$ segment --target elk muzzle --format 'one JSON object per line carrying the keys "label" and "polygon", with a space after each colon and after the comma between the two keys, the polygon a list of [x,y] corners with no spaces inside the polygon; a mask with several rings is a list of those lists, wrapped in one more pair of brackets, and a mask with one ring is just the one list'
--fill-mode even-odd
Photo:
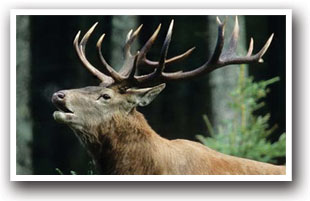
{"label": "elk muzzle", "polygon": [[74,115],[73,111],[70,110],[66,105],[66,95],[65,91],[57,91],[59,92],[55,92],[52,96],[52,98],[51,100],[58,110],[53,113],[53,116],[55,120],[61,123],[68,123],[73,119]]}

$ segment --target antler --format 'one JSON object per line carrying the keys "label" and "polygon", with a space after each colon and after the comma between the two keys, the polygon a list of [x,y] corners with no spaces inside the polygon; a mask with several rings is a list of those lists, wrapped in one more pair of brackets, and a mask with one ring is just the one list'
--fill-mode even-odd
{"label": "antler", "polygon": [[[102,54],[102,49],[101,51],[102,44],[105,34],[101,35],[96,45],[97,46],[98,54],[100,60],[103,65],[103,73],[99,71],[87,60],[85,52],[86,46],[88,40],[98,23],[97,21],[84,35],[79,43],[79,38],[81,31],[78,31],[73,43],[78,56],[83,65],[94,75],[101,81],[103,86],[108,86],[114,84],[124,83],[133,85],[139,83],[135,76],[136,67],[141,65],[150,67],[157,68],[160,62],[151,61],[146,58],[146,54],[149,50],[154,42],[157,36],[160,29],[161,24],[150,39],[141,50],[141,52],[134,55],[131,54],[131,46],[134,41],[137,37],[143,25],[140,25],[134,32],[130,30],[127,36],[126,42],[124,48],[124,63],[122,67],[118,73],[107,63]],[[191,53],[194,48],[192,48],[184,53],[180,55],[174,57],[165,61],[166,64],[170,64],[181,60],[185,58]]]}
{"label": "antler", "polygon": [[[138,65],[147,66],[155,68],[157,68],[159,64],[159,62],[149,60],[146,57],[147,52],[149,51],[156,39],[160,30],[161,26],[161,24],[159,24],[159,25],[153,34],[143,47],[141,48],[138,61]],[[184,59],[190,55],[191,53],[195,48],[196,47],[193,47],[182,54],[169,59],[164,62],[167,64],[171,64],[179,61]]]}
{"label": "antler", "polygon": [[[105,69],[104,69],[108,75],[106,75],[97,70],[87,59],[85,53],[86,45],[88,40],[98,23],[95,23],[88,31],[83,37],[81,41],[79,43],[79,38],[81,31],[78,31],[73,43],[78,56],[80,60],[88,70],[100,80],[101,80],[104,85],[111,85],[115,80],[119,80],[119,76],[118,75],[105,61],[103,57],[102,56],[102,61],[104,65]],[[103,39],[104,35],[102,35],[98,42],[100,45]]]}
{"label": "antler", "polygon": [[[237,16],[235,19],[235,24],[228,49],[223,52],[224,40],[225,20],[223,24],[217,16],[218,30],[218,37],[215,49],[210,59],[206,63],[199,67],[191,71],[186,72],[164,73],[165,72],[158,73],[154,72],[148,75],[140,76],[138,79],[140,83],[149,82],[164,82],[189,79],[209,73],[214,70],[228,65],[235,64],[246,64],[258,62],[260,63],[263,62],[262,56],[264,55],[271,43],[274,34],[271,35],[261,50],[256,54],[252,55],[254,41],[252,37],[251,39],[247,55],[245,56],[236,56],[236,52],[237,44],[239,33],[239,26]],[[168,32],[166,39],[166,41],[169,40],[171,33]],[[162,51],[162,57],[166,57],[164,56]],[[173,20],[171,24],[173,26]]]}
{"label": "antler", "polygon": [[[209,73],[214,70],[232,64],[245,64],[257,62],[263,62],[262,56],[264,55],[271,43],[274,34],[271,35],[261,50],[257,54],[252,55],[254,40],[251,38],[247,56],[237,56],[236,52],[239,33],[238,17],[235,18],[235,24],[228,49],[223,52],[224,40],[225,21],[221,22],[217,16],[218,30],[218,36],[216,46],[210,59],[201,66],[191,71],[184,72],[180,71],[171,73],[165,73],[164,70],[167,64],[175,63],[187,57],[194,49],[193,47],[182,54],[169,59],[167,59],[167,54],[171,39],[174,21],[172,19],[161,51],[159,62],[152,61],[146,58],[147,53],[155,41],[162,25],[160,24],[153,34],[143,47],[136,54],[132,55],[130,49],[131,45],[137,37],[143,25],[141,25],[133,32],[131,29],[128,34],[124,48],[124,63],[120,71],[116,72],[106,61],[103,57],[101,50],[104,33],[98,40],[97,45],[98,55],[103,65],[105,74],[98,71],[95,67],[90,64],[85,55],[85,48],[89,37],[95,28],[97,24],[96,22],[84,36],[80,42],[78,42],[80,33],[80,30],[74,39],[74,45],[77,53],[84,66],[93,74],[101,80],[104,86],[108,86],[114,84],[118,84],[129,87],[149,86],[164,82],[189,79]],[[136,70],[141,67],[150,67],[154,69],[152,73],[145,75],[136,76]]]}
{"label": "antler", "polygon": [[[130,30],[127,36],[126,43],[124,47],[124,54],[125,60],[123,65],[119,73],[124,76],[128,76],[132,68],[134,59],[135,59],[135,55],[132,55],[130,51],[131,46],[134,41],[137,37],[143,25],[140,25],[134,32]],[[137,59],[137,65],[140,66],[147,67],[151,67],[154,69],[158,67],[159,63],[160,62],[152,61],[146,58],[147,53],[150,49],[155,41],[157,37],[161,27],[161,23],[159,25],[153,34],[143,47],[141,49]],[[181,54],[166,60],[165,62],[167,65],[175,63],[180,61],[188,57],[195,48],[196,47],[193,47],[185,52],[185,53]]]}

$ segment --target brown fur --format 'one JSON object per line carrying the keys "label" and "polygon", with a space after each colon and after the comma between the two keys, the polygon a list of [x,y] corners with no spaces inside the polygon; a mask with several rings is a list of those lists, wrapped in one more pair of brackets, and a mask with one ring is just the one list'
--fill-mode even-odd
{"label": "brown fur", "polygon": [[103,124],[96,128],[92,128],[87,131],[97,138],[96,143],[85,143],[96,163],[100,174],[135,174],[139,175],[146,174],[167,174],[190,175],[206,174],[213,175],[223,175],[227,174],[234,175],[261,175],[270,174],[274,175],[281,174],[285,174],[285,167],[255,161],[226,155],[215,151],[199,143],[186,140],[168,140],[161,137],[148,125],[143,115],[134,109],[130,114],[126,116],[120,113],[113,115],[110,121]]}

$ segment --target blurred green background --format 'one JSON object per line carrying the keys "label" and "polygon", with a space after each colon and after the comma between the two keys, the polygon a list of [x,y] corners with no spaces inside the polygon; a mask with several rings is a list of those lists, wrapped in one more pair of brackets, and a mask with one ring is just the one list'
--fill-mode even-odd
{"label": "blurred green background", "polygon": [[[175,19],[175,23],[168,58],[184,52],[195,45],[195,50],[189,58],[177,64],[166,67],[167,71],[188,70],[193,69],[203,64],[209,57],[212,52],[216,42],[217,31],[216,16],[17,16],[17,42],[16,47],[17,59],[17,106],[17,174],[58,174],[55,169],[58,168],[66,174],[73,170],[79,174],[87,174],[90,159],[71,130],[65,125],[59,124],[54,121],[52,115],[55,109],[50,100],[53,93],[59,90],[95,85],[99,83],[79,62],[72,45],[73,40],[79,29],[84,33],[98,20],[99,24],[90,39],[86,51],[89,59],[100,71],[100,63],[97,57],[95,44],[102,33],[106,33],[103,45],[103,54],[108,62],[118,70],[122,64],[122,50],[128,30],[137,28],[140,24],[144,25],[132,51],[138,50],[148,39],[155,30],[159,23],[162,23],[162,29],[154,46],[148,54],[149,59],[158,60],[161,47],[171,19]],[[139,108],[155,131],[165,138],[172,139],[181,138],[195,140],[197,134],[208,134],[206,125],[202,115],[207,114],[214,128],[221,126],[224,120],[234,117],[234,111],[229,108],[230,92],[237,87],[240,66],[231,66],[227,68],[220,69],[198,79],[168,84],[166,88],[153,103],[144,108]],[[251,37],[254,38],[254,53],[260,49],[271,34],[275,34],[274,39],[264,58],[264,64],[252,64],[245,68],[245,74],[253,76],[255,81],[265,80],[278,76],[281,80],[269,86],[271,91],[265,99],[266,105],[254,113],[258,115],[270,113],[269,125],[278,125],[277,129],[267,138],[271,142],[277,141],[279,137],[285,130],[285,45],[286,39],[285,16],[239,16],[240,28],[240,37],[238,54],[245,54]],[[228,39],[234,24],[234,17],[229,15],[225,33]],[[276,163],[285,164],[285,157],[277,159]],[[223,21],[226,16],[219,16]]]}

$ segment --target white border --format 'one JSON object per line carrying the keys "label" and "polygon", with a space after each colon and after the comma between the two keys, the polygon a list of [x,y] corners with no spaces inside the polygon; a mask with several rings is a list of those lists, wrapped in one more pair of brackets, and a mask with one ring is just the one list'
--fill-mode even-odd
{"label": "white border", "polygon": [[[10,90],[10,180],[13,181],[292,181],[292,10],[288,9],[105,9],[57,9],[13,9],[10,14]],[[131,175],[16,175],[16,15],[103,15],[108,15],[286,15],[286,175],[158,175],[139,175],[135,176]]]}

